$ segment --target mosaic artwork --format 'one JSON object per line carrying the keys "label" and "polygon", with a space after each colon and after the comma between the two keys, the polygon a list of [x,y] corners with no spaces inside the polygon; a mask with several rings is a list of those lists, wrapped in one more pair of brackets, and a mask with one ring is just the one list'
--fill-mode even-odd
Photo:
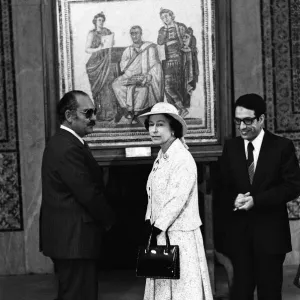
{"label": "mosaic artwork", "polygon": [[[267,128],[276,134],[284,136],[293,140],[297,151],[298,159],[300,159],[300,30],[300,0],[261,0],[262,45],[263,57],[264,93],[267,104]],[[300,198],[289,203],[288,206],[290,219],[300,219]]]}
{"label": "mosaic artwork", "polygon": [[104,1],[58,0],[57,5],[57,17],[60,87],[61,97],[67,90],[78,89],[86,91],[94,101],[97,108],[97,121],[93,133],[86,138],[92,147],[109,147],[148,146],[152,144],[148,134],[138,120],[137,116],[150,110],[155,103],[164,101],[173,104],[188,124],[188,132],[186,139],[189,144],[217,143],[218,139],[216,115],[217,108],[215,90],[215,67],[216,63],[215,48],[215,0],[189,0],[189,6],[181,0],[147,0],[125,1],[120,0]]}
{"label": "mosaic artwork", "polygon": [[14,65],[13,50],[11,4],[11,0],[0,0],[0,231],[14,231],[23,230],[22,203],[21,193],[20,166],[18,138],[17,109],[15,87],[15,80]]}

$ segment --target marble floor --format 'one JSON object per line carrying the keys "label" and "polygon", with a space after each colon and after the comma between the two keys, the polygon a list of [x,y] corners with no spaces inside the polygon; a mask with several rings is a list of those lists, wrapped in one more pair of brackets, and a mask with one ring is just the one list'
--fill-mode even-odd
{"label": "marble floor", "polygon": [[[55,299],[55,279],[53,275],[19,275],[17,276],[0,276],[0,300],[51,300]],[[145,283],[144,279],[136,278],[133,270],[122,270],[118,271],[103,271],[100,275],[100,287],[99,300],[143,300],[144,283]],[[284,270],[283,300],[300,300],[300,289],[296,288],[292,282],[296,272],[296,267],[290,266],[286,266]],[[226,280],[226,274],[221,266],[217,266],[216,271],[216,299],[220,300],[227,299],[228,288]]]}

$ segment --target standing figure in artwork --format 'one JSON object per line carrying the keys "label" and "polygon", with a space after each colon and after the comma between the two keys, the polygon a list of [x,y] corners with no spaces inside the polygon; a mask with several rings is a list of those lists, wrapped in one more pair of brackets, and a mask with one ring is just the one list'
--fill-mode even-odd
{"label": "standing figure in artwork", "polygon": [[144,296],[144,300],[213,300],[207,264],[201,231],[200,228],[201,224],[198,203],[197,168],[195,161],[188,148],[183,138],[187,131],[186,123],[172,103],[161,102],[154,105],[150,112],[139,116],[139,120],[144,124],[150,135],[153,144],[161,147],[147,182],[148,204],[145,219],[144,241],[149,241],[149,228],[153,227],[152,244],[166,245],[165,233],[167,229],[171,244],[179,246],[180,280],[147,278]]}
{"label": "standing figure in artwork", "polygon": [[196,46],[197,44],[196,39],[193,33],[193,28],[189,27],[183,37],[183,42],[184,46],[181,50],[183,53],[182,57],[183,79],[183,86],[184,84],[183,93],[183,105],[185,108],[189,108],[191,103],[191,96],[196,87],[198,80],[199,74],[198,57],[197,59],[198,51]]}
{"label": "standing figure in artwork", "polygon": [[[86,70],[89,80],[92,93],[93,99],[98,110],[97,117],[97,121],[109,121],[113,120],[117,112],[117,105],[115,97],[111,87],[111,83],[114,78],[114,71],[111,65],[111,54],[113,42],[113,33],[108,29],[103,26],[106,18],[103,12],[102,12],[94,16],[93,21],[95,28],[88,33],[86,44],[85,51],[91,55],[86,65]],[[104,39],[110,40],[111,43],[104,43]]]}
{"label": "standing figure in artwork", "polygon": [[133,44],[125,49],[122,55],[120,66],[121,71],[123,74],[114,81],[112,85],[116,97],[125,117],[133,124],[137,123],[136,118],[139,115],[150,109],[155,103],[163,101],[163,93],[162,70],[161,63],[159,58],[156,44],[142,40],[142,28],[137,25],[130,28],[130,33]]}
{"label": "standing figure in artwork", "polygon": [[178,109],[179,113],[184,118],[189,112],[184,106],[183,97],[184,91],[183,64],[182,59],[183,53],[181,49],[184,47],[183,39],[187,29],[186,25],[175,21],[175,15],[171,10],[167,9],[160,9],[160,17],[164,24],[164,26],[160,28],[157,41],[158,45],[164,46],[165,58],[162,63],[163,70],[164,76],[165,94],[168,102],[174,105]]}

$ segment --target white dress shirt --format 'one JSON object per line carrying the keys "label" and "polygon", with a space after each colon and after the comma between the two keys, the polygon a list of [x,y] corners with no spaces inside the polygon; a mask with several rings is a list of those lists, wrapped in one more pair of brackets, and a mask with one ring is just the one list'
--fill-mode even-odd
{"label": "white dress shirt", "polygon": [[79,139],[82,144],[84,144],[84,142],[82,138],[73,130],[63,125],[60,125],[60,128],[68,131],[74,135],[75,137]]}

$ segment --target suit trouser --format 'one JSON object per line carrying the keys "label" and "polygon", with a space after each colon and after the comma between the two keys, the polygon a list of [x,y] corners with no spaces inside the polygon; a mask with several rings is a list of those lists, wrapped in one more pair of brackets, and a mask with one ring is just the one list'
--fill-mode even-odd
{"label": "suit trouser", "polygon": [[54,268],[58,281],[58,293],[57,300],[98,300],[98,281],[97,260],[87,259],[52,259],[54,263]]}
{"label": "suit trouser", "polygon": [[282,300],[283,264],[285,258],[285,254],[276,254],[254,253],[253,250],[241,247],[239,252],[231,256],[231,260],[233,265],[234,275],[234,280],[230,300],[253,300],[255,287],[257,289],[257,296],[258,300]]}

